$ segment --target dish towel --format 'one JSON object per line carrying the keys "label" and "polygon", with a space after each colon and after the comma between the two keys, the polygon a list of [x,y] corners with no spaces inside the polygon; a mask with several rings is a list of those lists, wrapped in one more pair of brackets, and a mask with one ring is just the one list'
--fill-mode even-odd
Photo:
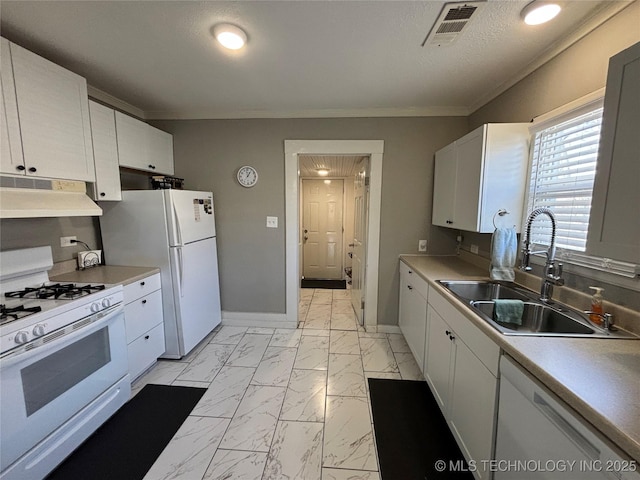
{"label": "dish towel", "polygon": [[517,250],[517,237],[515,228],[504,228],[500,227],[495,230],[492,236],[491,251],[490,278],[494,280],[515,281],[515,273],[514,268],[516,260]]}
{"label": "dish towel", "polygon": [[506,323],[510,323],[518,325],[522,325],[522,316],[524,309],[524,304],[521,300],[511,299],[494,299],[494,319],[499,322]]}

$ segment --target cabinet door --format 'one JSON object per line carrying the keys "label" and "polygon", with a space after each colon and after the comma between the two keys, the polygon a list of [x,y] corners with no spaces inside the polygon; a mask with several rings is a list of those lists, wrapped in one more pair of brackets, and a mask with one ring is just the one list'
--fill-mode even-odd
{"label": "cabinet door", "polygon": [[114,110],[91,101],[89,103],[96,178],[94,200],[122,200],[120,181]]}
{"label": "cabinet door", "polygon": [[638,183],[640,176],[640,137],[637,132],[640,121],[640,42],[614,56],[610,61],[606,87],[602,129],[593,194],[586,251],[590,254],[640,264],[640,217],[636,210],[640,202],[640,189]]}
{"label": "cabinet door", "polygon": [[148,155],[147,128],[147,124],[134,118],[116,111],[115,114],[118,152],[119,156],[119,165],[125,167],[143,170],[150,170],[150,165]]}
{"label": "cabinet door", "polygon": [[447,324],[429,304],[428,308],[429,314],[429,330],[427,338],[427,357],[425,377],[428,382],[435,397],[445,417],[448,417],[450,375],[450,371],[453,360],[454,346],[447,332],[451,331]]}
{"label": "cabinet door", "polygon": [[10,48],[8,40],[2,38],[0,58],[1,62],[0,75],[1,84],[0,107],[0,144],[1,148],[0,163],[0,169],[3,173],[18,174],[25,172],[23,157],[17,106]]}
{"label": "cabinet door", "polygon": [[174,175],[173,141],[173,135],[148,125],[147,133],[149,140],[149,156],[153,171],[159,174]]}
{"label": "cabinet door", "polygon": [[85,79],[15,44],[10,45],[25,166],[27,175],[42,177],[58,178],[94,182],[95,178],[86,82]]}
{"label": "cabinet door", "polygon": [[411,283],[407,285],[408,294],[406,297],[406,323],[403,332],[406,340],[417,363],[421,369],[424,363],[425,343],[427,320],[427,301]]}
{"label": "cabinet door", "polygon": [[[455,359],[452,376],[450,418],[450,426],[467,460],[475,460],[481,468],[480,461],[492,458],[494,424],[496,413],[497,379],[491,373],[470,350],[464,342],[457,337],[455,341]],[[487,478],[489,472],[479,471],[479,478]]]}
{"label": "cabinet door", "polygon": [[447,227],[457,227],[453,224],[454,218],[454,208],[456,172],[456,154],[455,143],[453,143],[435,153],[434,180],[434,188],[432,214],[432,224]]}
{"label": "cabinet door", "polygon": [[453,227],[459,229],[467,231],[477,231],[480,213],[481,187],[482,182],[485,132],[485,126],[482,126],[462,138],[456,142],[457,157],[455,181],[455,191]]}

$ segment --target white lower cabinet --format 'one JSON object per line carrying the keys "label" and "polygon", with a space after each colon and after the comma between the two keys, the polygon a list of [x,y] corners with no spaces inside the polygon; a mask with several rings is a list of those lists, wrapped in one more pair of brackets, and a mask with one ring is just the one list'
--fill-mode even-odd
{"label": "white lower cabinet", "polygon": [[128,348],[129,372],[132,380],[137,377],[155,363],[158,357],[164,353],[165,345],[160,274],[158,273],[124,286],[125,314],[125,319]]}
{"label": "white lower cabinet", "polygon": [[425,377],[466,460],[475,462],[477,469],[474,473],[475,477],[481,479],[490,478],[490,472],[483,470],[483,462],[492,459],[494,440],[494,429],[497,407],[499,347],[465,317],[439,293],[431,288],[428,299],[428,328],[426,340],[426,358],[424,368]]}
{"label": "white lower cabinet", "polygon": [[428,285],[426,281],[421,278],[411,269],[402,262],[400,265],[400,285],[399,322],[400,329],[404,336],[418,365],[423,368],[425,353],[425,342],[427,323],[427,305]]}

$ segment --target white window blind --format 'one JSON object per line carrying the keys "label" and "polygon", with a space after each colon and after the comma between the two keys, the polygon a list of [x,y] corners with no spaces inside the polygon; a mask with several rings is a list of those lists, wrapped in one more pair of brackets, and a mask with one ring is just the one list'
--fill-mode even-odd
{"label": "white window blind", "polygon": [[[539,130],[535,134],[533,142],[531,172],[528,203],[528,211],[543,207],[551,209],[556,217],[556,248],[579,252],[585,251],[592,195],[602,118],[602,108],[598,108]],[[546,216],[539,216],[532,225],[531,234],[532,243],[548,245],[551,234],[551,223]]]}

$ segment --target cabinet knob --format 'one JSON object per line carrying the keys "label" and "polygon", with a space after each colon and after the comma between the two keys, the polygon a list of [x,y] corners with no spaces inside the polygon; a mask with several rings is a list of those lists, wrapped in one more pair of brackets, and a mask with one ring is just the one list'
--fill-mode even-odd
{"label": "cabinet knob", "polygon": [[105,192],[101,192],[100,195],[101,197],[105,197],[106,195],[106,193]]}
{"label": "cabinet knob", "polygon": [[446,329],[445,333],[448,337],[449,336],[451,335],[451,331],[447,330]]}
{"label": "cabinet knob", "polygon": [[150,164],[149,167],[149,168],[153,169],[157,168],[155,166]]}
{"label": "cabinet knob", "polygon": [[143,281],[139,283],[141,284],[139,285],[144,286],[145,284],[145,282]]}
{"label": "cabinet knob", "polygon": [[16,168],[18,171],[24,171],[26,167],[23,165],[20,165],[16,166]]}
{"label": "cabinet knob", "polygon": [[449,337],[451,341],[454,341],[455,340],[455,336],[451,335]]}
{"label": "cabinet knob", "polygon": [[413,290],[413,287],[410,285],[407,286],[407,287],[409,290]]}
{"label": "cabinet knob", "polygon": [[27,170],[30,172],[34,173],[38,170],[34,167],[31,167]]}
{"label": "cabinet knob", "polygon": [[147,302],[147,301],[145,298],[143,301],[142,299],[142,304],[146,304]]}
{"label": "cabinet knob", "polygon": [[147,340],[151,337],[149,335],[145,335],[144,339],[145,337],[145,340]]}
{"label": "cabinet knob", "polygon": [[411,274],[414,272],[412,270],[408,270],[408,273]]}
{"label": "cabinet knob", "polygon": [[453,224],[453,221],[447,220],[446,223],[449,224]]}

